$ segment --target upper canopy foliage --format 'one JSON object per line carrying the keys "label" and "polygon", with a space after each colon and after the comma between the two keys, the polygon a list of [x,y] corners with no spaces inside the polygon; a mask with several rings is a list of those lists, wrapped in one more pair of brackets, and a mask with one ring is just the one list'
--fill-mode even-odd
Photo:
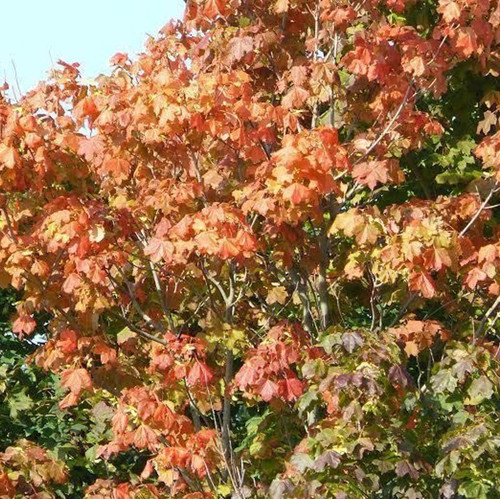
{"label": "upper canopy foliage", "polygon": [[[97,464],[93,473],[102,477],[86,490],[86,497],[283,498],[332,497],[495,497],[500,480],[499,365],[500,254],[498,198],[500,175],[500,85],[500,5],[497,0],[188,0],[184,22],[169,22],[136,60],[116,53],[111,74],[89,82],[80,80],[78,65],[61,63],[50,79],[15,103],[3,96],[0,105],[0,282],[21,292],[12,331],[26,337],[43,325],[45,343],[30,356],[36,366],[60,375],[60,408],[78,411],[82,404],[112,408],[111,433],[103,431],[93,449],[98,463],[136,452],[144,470],[104,475]],[[3,453],[0,493],[52,494],[68,474],[56,460],[57,471],[32,480],[30,493],[16,469],[32,460],[33,444],[23,442]],[[46,468],[52,458],[39,448],[37,457]]]}

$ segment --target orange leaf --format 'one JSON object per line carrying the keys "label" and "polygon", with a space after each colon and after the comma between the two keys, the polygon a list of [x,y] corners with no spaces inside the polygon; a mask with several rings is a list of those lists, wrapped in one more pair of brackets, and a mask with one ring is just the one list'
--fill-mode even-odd
{"label": "orange leaf", "polygon": [[388,173],[386,161],[370,161],[366,162],[360,163],[354,167],[352,174],[355,179],[360,183],[368,186],[372,191],[378,183],[385,184],[388,180]]}
{"label": "orange leaf", "polygon": [[410,279],[410,289],[414,291],[419,291],[423,297],[428,298],[433,298],[436,290],[434,282],[432,278],[428,273],[424,272],[420,272],[416,273],[413,273]]}
{"label": "orange leaf", "polygon": [[298,183],[294,183],[288,187],[283,191],[283,198],[290,201],[294,204],[299,204],[303,202],[308,201],[311,195],[311,190],[307,187],[303,185]]}
{"label": "orange leaf", "polygon": [[487,279],[487,274],[482,270],[476,267],[469,271],[465,279],[465,283],[470,289],[474,289],[476,288],[478,283],[483,281]]}
{"label": "orange leaf", "polygon": [[32,316],[24,314],[19,316],[15,321],[12,328],[13,332],[18,334],[22,337],[25,334],[30,334],[34,331],[36,326],[36,322]]}
{"label": "orange leaf", "polygon": [[64,371],[61,375],[61,386],[68,389],[76,395],[79,395],[83,389],[90,389],[92,386],[92,381],[86,369],[79,368],[77,369],[68,369]]}
{"label": "orange leaf", "polygon": [[214,19],[218,16],[225,16],[225,8],[226,0],[207,0],[203,9],[203,15],[210,19]]}
{"label": "orange leaf", "polygon": [[130,163],[126,160],[118,158],[114,158],[106,161],[102,164],[101,172],[106,174],[110,176],[118,185],[122,184],[129,176],[131,171],[131,167]]}
{"label": "orange leaf", "polygon": [[75,331],[71,330],[64,330],[61,334],[57,343],[58,346],[62,352],[66,354],[73,353],[77,348],[77,335]]}
{"label": "orange leaf", "polygon": [[163,260],[170,261],[173,256],[175,248],[171,242],[157,238],[153,237],[148,244],[144,249],[144,254],[150,257],[152,262],[157,263]]}
{"label": "orange leaf", "polygon": [[283,97],[282,102],[282,106],[287,109],[298,108],[302,107],[304,103],[305,103],[309,96],[309,92],[303,88],[297,86],[293,86],[291,90]]}
{"label": "orange leaf", "polygon": [[232,240],[224,238],[221,243],[218,251],[218,255],[225,260],[238,256],[241,252],[239,248],[234,244]]}
{"label": "orange leaf", "polygon": [[127,414],[120,408],[114,415],[112,419],[112,424],[113,432],[118,435],[119,434],[123,434],[127,429],[129,421]]}
{"label": "orange leaf", "polygon": [[157,437],[155,433],[148,425],[143,424],[135,431],[134,438],[134,445],[140,449],[144,449],[155,450],[157,445],[158,441]]}
{"label": "orange leaf", "polygon": [[81,279],[78,274],[74,273],[71,273],[65,280],[62,287],[63,291],[68,294],[72,294],[81,284]]}
{"label": "orange leaf", "polygon": [[226,57],[229,63],[240,61],[246,54],[250,53],[253,49],[253,39],[249,36],[245,36],[241,37],[236,37],[231,39],[227,46],[227,50],[228,52]]}
{"label": "orange leaf", "polygon": [[211,381],[213,379],[213,375],[209,367],[204,363],[200,361],[196,361],[189,371],[189,373],[187,377],[187,381],[190,386],[194,386],[200,384],[204,386],[208,385]]}
{"label": "orange leaf", "polygon": [[63,410],[76,405],[78,402],[78,395],[72,392],[70,392],[60,401],[58,405],[61,410]]}
{"label": "orange leaf", "polygon": [[15,148],[11,146],[8,146],[0,142],[0,165],[3,164],[7,169],[12,169],[20,163],[20,158],[19,154]]}

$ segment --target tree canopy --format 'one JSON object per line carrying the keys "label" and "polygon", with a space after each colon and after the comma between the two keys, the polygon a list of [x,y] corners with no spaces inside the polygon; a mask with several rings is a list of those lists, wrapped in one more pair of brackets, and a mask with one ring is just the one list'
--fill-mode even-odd
{"label": "tree canopy", "polygon": [[499,497],[500,469],[500,227],[499,223],[500,139],[500,3],[489,0],[188,0],[183,21],[170,21],[135,59],[121,52],[111,57],[112,71],[91,81],[82,80],[77,64],[61,62],[49,79],[17,101],[8,99],[5,86],[0,102],[0,279],[8,303],[15,301],[12,329],[24,346],[3,327],[2,353],[17,350],[17,376],[0,382],[9,399],[0,403],[0,416],[18,424],[6,432],[0,462],[1,497],[232,498]]}

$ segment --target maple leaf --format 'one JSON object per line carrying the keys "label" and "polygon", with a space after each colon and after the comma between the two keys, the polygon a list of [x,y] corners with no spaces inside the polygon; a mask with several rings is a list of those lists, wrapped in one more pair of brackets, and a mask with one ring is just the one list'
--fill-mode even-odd
{"label": "maple leaf", "polygon": [[[215,233],[207,231],[199,234],[195,237],[195,241],[200,250],[208,254],[215,254],[219,251],[221,247],[221,243],[219,242],[217,237]],[[228,249],[226,247],[225,251]]]}
{"label": "maple leaf", "polygon": [[112,419],[112,424],[113,430],[115,434],[122,434],[126,432],[129,422],[127,414],[120,408],[114,415]]}
{"label": "maple leaf", "polygon": [[100,360],[103,365],[112,364],[116,363],[117,357],[116,350],[107,345],[103,343],[99,343],[93,348],[93,353],[100,356]]}
{"label": "maple leaf", "polygon": [[287,377],[283,382],[283,391],[285,400],[292,402],[298,399],[302,395],[304,387],[303,382],[296,377]]}
{"label": "maple leaf", "polygon": [[153,451],[157,448],[158,439],[153,429],[147,425],[142,424],[134,431],[134,438],[133,442],[135,446],[139,449],[148,449]]}
{"label": "maple leaf", "polygon": [[12,331],[22,337],[25,334],[31,334],[35,330],[36,326],[36,322],[31,315],[24,314],[20,314],[13,324]]}
{"label": "maple leaf", "polygon": [[248,252],[252,252],[256,250],[258,245],[255,236],[251,234],[246,230],[242,229],[238,231],[235,241],[239,247],[241,247],[244,251]]}
{"label": "maple leaf", "polygon": [[101,135],[96,135],[89,138],[82,139],[79,144],[78,154],[82,156],[88,161],[93,161],[97,158],[103,158],[105,151],[105,138]]}
{"label": "maple leaf", "polygon": [[418,77],[423,75],[425,73],[426,69],[426,65],[424,60],[421,56],[417,56],[413,58],[412,58],[408,64],[408,66],[411,70],[414,76]]}
{"label": "maple leaf", "polygon": [[295,108],[296,109],[301,108],[309,97],[309,93],[306,89],[297,86],[293,86],[289,91],[283,98],[281,104],[286,109],[291,109]]}
{"label": "maple leaf", "polygon": [[213,378],[213,374],[209,367],[204,363],[200,361],[196,361],[190,369],[187,377],[187,381],[190,386],[194,386],[200,384],[204,386],[209,385]]}
{"label": "maple leaf", "polygon": [[469,271],[466,276],[464,282],[470,289],[475,289],[479,283],[487,279],[487,274],[482,270],[476,267]]}
{"label": "maple leaf", "polygon": [[212,169],[203,175],[203,179],[205,184],[213,189],[217,189],[221,184],[224,180],[224,176],[223,178],[216,170]]}
{"label": "maple leaf", "polygon": [[144,249],[144,254],[150,257],[153,263],[158,263],[163,260],[167,261],[171,261],[175,250],[174,244],[169,241],[153,237]]}
{"label": "maple leaf", "polygon": [[440,0],[439,5],[437,11],[442,15],[444,20],[448,23],[452,23],[460,19],[461,15],[461,11],[459,5],[455,1],[451,0]]}
{"label": "maple leaf", "polygon": [[410,282],[409,286],[411,290],[415,291],[419,291],[423,297],[428,298],[433,298],[436,291],[434,282],[430,275],[426,272],[414,272],[410,277]]}
{"label": "maple leaf", "polygon": [[279,388],[277,384],[269,379],[268,379],[263,382],[259,388],[259,393],[262,398],[265,402],[269,402],[272,398],[276,396]]}
{"label": "maple leaf", "polygon": [[473,53],[477,51],[477,36],[475,32],[470,28],[460,28],[456,37],[455,42],[455,46],[457,51],[465,58],[470,57]]}
{"label": "maple leaf", "polygon": [[234,243],[231,239],[224,238],[221,242],[218,251],[218,255],[224,260],[236,257],[240,254],[240,250]]}
{"label": "maple leaf", "polygon": [[420,475],[416,468],[407,460],[403,460],[396,463],[396,467],[395,468],[397,476],[400,477],[407,475],[413,480],[416,480]]}
{"label": "maple leaf", "polygon": [[387,183],[388,179],[388,174],[387,163],[384,161],[370,161],[360,163],[355,166],[352,173],[353,177],[359,182],[364,185],[367,185],[372,191],[378,183]]}
{"label": "maple leaf", "polygon": [[117,53],[111,57],[110,62],[113,65],[119,66],[123,66],[127,63],[129,59],[128,54],[119,52]]}
{"label": "maple leaf", "polygon": [[80,276],[76,273],[70,273],[66,278],[63,284],[62,288],[64,292],[68,294],[72,294],[75,290],[79,288],[81,284],[81,280]]}
{"label": "maple leaf", "polygon": [[90,389],[92,386],[92,381],[86,369],[82,368],[78,368],[76,369],[66,369],[61,375],[61,386],[70,390],[74,395],[79,395],[83,389]]}
{"label": "maple leaf", "polygon": [[283,14],[289,11],[289,0],[276,0],[274,4],[274,8],[273,9],[276,14]]}
{"label": "maple leaf", "polygon": [[333,468],[337,468],[341,462],[341,455],[334,451],[326,451],[317,458],[314,462],[314,470],[319,471],[323,471],[327,467]]}
{"label": "maple leaf", "polygon": [[243,390],[245,390],[247,386],[251,386],[254,385],[258,378],[258,373],[255,367],[249,363],[245,363],[238,372],[235,377],[235,381],[238,386]]}
{"label": "maple leaf", "polygon": [[271,288],[266,298],[266,302],[270,305],[275,304],[273,303],[278,303],[282,305],[286,303],[288,297],[288,293],[284,286],[278,286]]}
{"label": "maple leaf", "polygon": [[226,12],[225,8],[226,2],[225,0],[207,0],[203,8],[203,15],[210,19],[214,19],[218,16],[224,16]]}
{"label": "maple leaf", "polygon": [[20,155],[14,147],[5,145],[4,143],[0,143],[0,165],[4,165],[6,168],[11,169],[15,168],[20,162]]}
{"label": "maple leaf", "polygon": [[108,175],[119,185],[126,181],[129,176],[131,171],[131,167],[130,163],[126,160],[117,158],[105,160],[101,168],[101,172]]}
{"label": "maple leaf", "polygon": [[357,346],[363,347],[364,341],[358,332],[353,331],[351,332],[347,332],[342,335],[342,342],[344,347],[348,353],[352,353]]}
{"label": "maple leaf", "polygon": [[409,356],[418,356],[420,352],[420,349],[417,342],[412,340],[405,342],[405,346],[404,347],[405,353]]}
{"label": "maple leaf", "polygon": [[445,267],[452,267],[452,260],[448,249],[435,247],[428,250],[426,254],[425,260],[428,268],[434,269],[438,271]]}
{"label": "maple leaf", "polygon": [[76,332],[72,330],[64,330],[61,334],[57,343],[62,352],[68,354],[73,353],[77,348],[78,342],[78,338]]}
{"label": "maple leaf", "polygon": [[307,187],[298,183],[294,183],[283,190],[283,198],[290,201],[294,204],[300,204],[309,200],[311,195],[311,190]]}
{"label": "maple leaf", "polygon": [[479,249],[478,258],[478,262],[486,262],[491,263],[495,261],[500,255],[500,248],[498,248],[492,244],[484,246]]}
{"label": "maple leaf", "polygon": [[78,394],[71,392],[69,392],[59,403],[58,405],[61,410],[64,410],[70,407],[77,405],[79,399]]}
{"label": "maple leaf", "polygon": [[241,37],[236,37],[231,39],[227,46],[227,54],[226,58],[229,64],[240,61],[248,53],[252,52],[254,43],[252,37],[248,36],[243,36]]}

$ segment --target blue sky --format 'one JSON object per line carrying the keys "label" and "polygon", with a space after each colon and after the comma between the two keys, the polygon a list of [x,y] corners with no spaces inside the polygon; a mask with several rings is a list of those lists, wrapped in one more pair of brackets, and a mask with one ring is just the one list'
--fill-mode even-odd
{"label": "blue sky", "polygon": [[70,63],[80,61],[82,74],[89,79],[109,70],[109,58],[117,52],[127,52],[131,55],[140,52],[148,34],[155,35],[158,31],[170,18],[181,17],[185,4],[183,0],[85,0],[85,2],[73,2],[66,0],[15,0],[2,3],[2,27],[0,31],[0,85],[6,76],[10,86],[14,86],[13,60],[15,65],[21,90],[25,92],[35,86],[37,82],[46,77],[47,72],[58,58]]}

